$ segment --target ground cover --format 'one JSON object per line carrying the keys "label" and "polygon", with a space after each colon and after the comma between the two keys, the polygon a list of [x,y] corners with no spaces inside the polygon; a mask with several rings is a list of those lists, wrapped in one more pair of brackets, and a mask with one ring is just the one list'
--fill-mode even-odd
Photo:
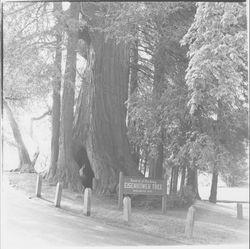
{"label": "ground cover", "polygon": [[[151,206],[149,201],[143,204],[132,198],[132,217],[131,224],[127,225],[123,220],[123,212],[117,208],[117,196],[108,196],[104,197],[93,194],[92,199],[92,207],[90,219],[94,219],[113,226],[119,226],[131,230],[139,231],[161,237],[171,239],[186,244],[229,244],[248,243],[249,219],[248,213],[249,209],[249,204],[243,204],[244,210],[244,219],[240,220],[236,219],[236,204],[212,204],[206,201],[196,201],[195,206],[197,210],[193,238],[189,239],[184,236],[185,222],[187,213],[187,209],[168,208],[166,215],[161,214],[161,209],[156,205]],[[9,182],[13,187],[27,195],[31,198],[35,198],[35,194],[36,174],[20,174],[16,172],[4,173],[4,177],[8,177]],[[74,193],[64,188],[61,205],[61,208],[73,214],[83,215],[83,195],[78,193]],[[42,191],[42,200],[37,201],[47,201],[52,208],[55,194],[55,186],[51,186],[47,181],[43,180]],[[230,189],[223,188],[224,192],[230,192]],[[238,191],[245,191],[238,188]],[[232,192],[237,192],[234,188]]]}

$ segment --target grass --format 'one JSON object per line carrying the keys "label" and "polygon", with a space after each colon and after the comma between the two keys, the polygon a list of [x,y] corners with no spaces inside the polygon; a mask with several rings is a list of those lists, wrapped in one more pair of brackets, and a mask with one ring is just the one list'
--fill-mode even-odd
{"label": "grass", "polygon": [[[92,200],[91,218],[110,225],[115,226],[123,227],[130,230],[134,230],[177,241],[184,244],[201,244],[206,245],[211,244],[248,243],[249,220],[248,215],[248,204],[243,204],[244,210],[244,219],[240,220],[236,219],[236,204],[214,204],[204,201],[197,201],[195,204],[197,210],[196,214],[193,238],[189,239],[184,236],[185,222],[187,213],[187,209],[168,209],[165,215],[161,214],[161,209],[157,205],[154,207],[148,203],[136,203],[136,199],[132,199],[132,219],[129,225],[124,222],[122,211],[117,209],[117,199],[115,196],[105,197],[93,195]],[[4,173],[8,178],[11,185],[17,189],[22,191],[29,196],[34,197],[36,180],[36,174],[22,174],[14,173]],[[83,207],[83,195],[74,193],[64,188],[61,205],[61,208],[73,213],[82,215]],[[53,202],[55,194],[55,186],[51,186],[43,179],[42,192],[42,198]]]}

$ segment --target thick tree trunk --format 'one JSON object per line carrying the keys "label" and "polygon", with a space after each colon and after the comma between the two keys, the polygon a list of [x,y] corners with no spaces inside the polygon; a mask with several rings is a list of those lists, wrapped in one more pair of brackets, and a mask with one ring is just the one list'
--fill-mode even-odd
{"label": "thick tree trunk", "polygon": [[129,57],[127,46],[121,42],[117,44],[112,39],[105,40],[105,35],[96,32],[92,36],[94,40],[90,46],[88,57],[88,63],[87,67],[77,103],[75,121],[74,134],[75,142],[81,146],[85,146],[91,166],[98,181],[99,191],[103,193],[116,191],[119,172],[122,171],[126,175],[140,175],[136,165],[130,153],[128,140],[126,136],[126,111],[125,102],[128,96],[128,68]]}
{"label": "thick tree trunk", "polygon": [[20,131],[19,127],[15,119],[11,109],[6,101],[7,100],[3,100],[3,105],[7,115],[13,134],[14,138],[16,142],[18,151],[19,159],[19,164],[18,169],[22,172],[34,172],[34,168],[30,159],[29,154],[23,141]]}
{"label": "thick tree trunk", "polygon": [[[50,179],[52,179],[55,175],[57,167],[57,163],[59,152],[59,147],[60,125],[60,101],[61,79],[61,61],[62,57],[61,46],[62,36],[60,30],[56,35],[56,50],[55,59],[54,63],[56,72],[55,77],[52,83],[53,85],[53,93],[52,97],[53,101],[52,106],[52,121],[51,142],[51,150],[50,165],[48,177]],[[62,3],[57,2],[59,3],[54,3],[54,11],[58,11],[61,12],[62,10]]]}
{"label": "thick tree trunk", "polygon": [[[56,176],[55,174],[55,179],[63,182],[66,187],[67,185],[70,189],[77,190],[81,189],[80,183],[79,168],[76,162],[74,161],[72,151],[72,138],[73,134],[72,130],[73,126],[73,119],[74,97],[74,92],[76,72],[76,53],[78,38],[78,31],[69,28],[68,32],[67,55],[63,91],[62,102],[61,125],[61,131],[58,162]],[[71,20],[79,21],[79,2],[71,2],[69,12]]]}
{"label": "thick tree trunk", "polygon": [[199,200],[201,199],[199,195],[198,186],[198,178],[197,169],[195,168],[187,167],[187,181],[186,186],[189,187],[190,187],[191,191],[195,194],[195,198]]}
{"label": "thick tree trunk", "polygon": [[213,203],[216,203],[217,199],[217,191],[218,177],[218,173],[215,169],[212,176],[212,181],[210,193],[209,201]]}
{"label": "thick tree trunk", "polygon": [[171,172],[170,190],[170,194],[175,194],[177,193],[178,179],[179,168],[177,167],[172,167]]}

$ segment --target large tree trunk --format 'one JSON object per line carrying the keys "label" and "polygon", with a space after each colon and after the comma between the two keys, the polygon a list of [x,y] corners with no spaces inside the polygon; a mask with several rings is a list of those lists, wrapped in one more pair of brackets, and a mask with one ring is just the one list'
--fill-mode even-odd
{"label": "large tree trunk", "polygon": [[17,145],[18,152],[19,158],[19,164],[18,169],[22,172],[34,172],[34,168],[30,159],[29,154],[23,141],[20,131],[19,127],[15,119],[11,109],[6,101],[7,100],[3,100],[3,105],[7,115],[13,134],[15,141]]}
{"label": "large tree trunk", "polygon": [[187,169],[187,181],[186,186],[190,188],[193,193],[195,194],[195,198],[199,200],[201,199],[199,195],[198,186],[198,175],[197,170],[196,168],[192,168],[188,166]]}
{"label": "large tree trunk", "polygon": [[104,193],[116,191],[119,172],[122,171],[126,175],[135,176],[140,174],[134,161],[130,153],[128,140],[126,136],[126,111],[125,102],[128,96],[129,54],[128,48],[122,41],[118,44],[112,39],[105,40],[105,35],[97,32],[93,34],[93,41],[90,45],[88,56],[88,63],[87,67],[77,103],[75,121],[74,137],[77,144],[86,148],[89,159],[96,178],[98,181],[98,192]]}
{"label": "large tree trunk", "polygon": [[216,203],[217,199],[217,191],[218,177],[218,173],[215,169],[212,176],[212,183],[210,193],[209,201],[213,203]]}
{"label": "large tree trunk", "polygon": [[[50,179],[52,179],[55,175],[57,167],[57,163],[59,152],[59,147],[60,125],[60,101],[61,79],[61,61],[62,57],[61,46],[62,36],[60,31],[58,31],[56,35],[56,51],[54,64],[56,72],[55,77],[52,83],[53,89],[53,93],[52,97],[53,101],[52,106],[52,119],[51,150],[50,165],[48,177]],[[62,12],[62,3],[54,3],[54,11]]]}
{"label": "large tree trunk", "polygon": [[[55,174],[55,179],[63,182],[65,186],[67,186],[71,189],[76,190],[80,190],[80,182],[79,169],[77,163],[74,161],[72,153],[72,140],[73,132],[72,134],[73,122],[74,94],[75,81],[76,73],[76,53],[78,38],[78,32],[73,24],[74,27],[69,28],[68,33],[67,53],[65,74],[64,79],[63,91],[62,102],[61,125],[61,131],[58,162],[56,176]],[[69,13],[71,21],[73,20],[77,23],[79,20],[79,9],[80,7],[78,2],[72,2],[70,5]]]}

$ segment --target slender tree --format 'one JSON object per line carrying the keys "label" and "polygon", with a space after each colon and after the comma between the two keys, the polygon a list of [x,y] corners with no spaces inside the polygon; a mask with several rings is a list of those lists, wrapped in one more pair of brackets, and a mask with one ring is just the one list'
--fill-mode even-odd
{"label": "slender tree", "polygon": [[3,106],[6,112],[7,117],[9,121],[17,147],[18,151],[19,159],[19,164],[18,169],[22,172],[34,172],[34,166],[31,161],[28,151],[23,141],[23,139],[18,125],[15,119],[11,109],[5,99],[3,99]]}
{"label": "slender tree", "polygon": [[64,77],[63,93],[62,97],[61,120],[61,132],[60,141],[58,162],[56,174],[55,179],[62,181],[65,185],[74,190],[79,190],[80,186],[79,169],[77,164],[73,158],[72,148],[73,126],[73,119],[74,97],[74,92],[76,73],[76,52],[78,40],[79,14],[80,6],[78,2],[71,2],[69,10],[68,29],[67,34],[68,38],[67,45],[67,52],[66,65]]}
{"label": "slender tree", "polygon": [[[59,26],[56,35],[56,47],[54,63],[55,67],[55,73],[56,71],[52,84],[53,88],[52,99],[53,103],[52,104],[52,115],[51,148],[50,167],[48,176],[52,180],[55,175],[57,167],[57,163],[59,152],[59,147],[60,125],[60,111],[61,97],[60,93],[61,89],[61,74],[62,52],[61,46],[62,40],[62,31]],[[62,9],[62,3],[53,3],[54,7],[54,12],[57,19],[57,25],[61,24],[60,23],[60,19],[59,17],[61,13]]]}

